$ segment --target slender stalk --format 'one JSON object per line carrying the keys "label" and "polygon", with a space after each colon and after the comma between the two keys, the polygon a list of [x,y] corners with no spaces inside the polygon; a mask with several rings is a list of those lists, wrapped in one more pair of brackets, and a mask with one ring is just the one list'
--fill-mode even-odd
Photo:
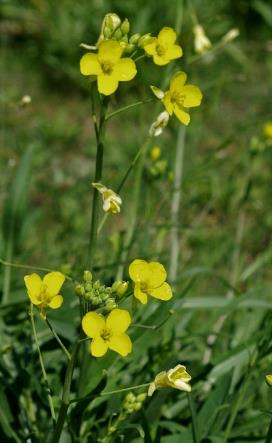
{"label": "slender stalk", "polygon": [[[39,267],[35,266],[27,265],[22,264],[14,263],[0,259],[0,264],[1,264],[8,267],[12,267],[24,269],[28,269],[40,271],[49,272],[55,272],[55,270],[43,267]],[[66,275],[65,274],[65,278],[68,280],[72,281],[73,279],[70,277]]]}
{"label": "slender stalk", "polygon": [[198,426],[197,418],[194,401],[191,393],[188,393],[187,396],[190,410],[192,419],[192,427],[193,439],[194,443],[199,443],[200,441],[199,431]]}
{"label": "slender stalk", "polygon": [[58,443],[61,435],[64,424],[66,419],[69,406],[70,402],[70,396],[71,384],[73,373],[74,367],[80,345],[79,340],[75,344],[72,353],[71,358],[67,367],[66,371],[64,384],[62,397],[61,404],[56,425],[52,436],[51,443]]}
{"label": "slender stalk", "polygon": [[106,121],[115,116],[132,108],[148,103],[155,100],[153,98],[149,98],[151,99],[148,99],[136,102],[129,105],[125,106],[110,113],[105,116],[105,121]]}
{"label": "slender stalk", "polygon": [[142,388],[147,387],[151,384],[149,383],[146,383],[142,384],[129,387],[111,391],[105,392],[103,392],[97,395],[90,395],[76,398],[70,401],[70,404],[79,402],[80,401],[90,398],[99,398],[97,397],[112,395],[121,393]]}
{"label": "slender stalk", "polygon": [[[11,267],[6,267],[4,271],[3,284],[3,289],[2,304],[7,304],[9,299],[10,290],[11,272]],[[6,250],[6,259],[8,262],[12,261],[13,251],[13,223],[11,223],[10,233],[8,238]]]}
{"label": "slender stalk", "polygon": [[185,126],[180,126],[179,128],[176,146],[175,173],[174,171],[174,187],[172,199],[171,210],[171,221],[170,242],[171,246],[170,255],[169,278],[170,282],[175,282],[177,277],[177,273],[179,260],[180,246],[179,241],[179,228],[180,212],[181,190],[181,185],[183,173],[183,166],[185,143]]}
{"label": "slender stalk", "polygon": [[68,359],[69,360],[71,359],[71,355],[61,340],[58,335],[55,331],[48,319],[46,317],[46,322],[49,328],[53,334],[60,346],[63,351]]}
{"label": "slender stalk", "polygon": [[[101,108],[101,112],[99,125],[98,127],[95,119],[94,124],[95,130],[97,147],[96,158],[95,173],[94,182],[98,182],[101,181],[103,168],[104,142],[103,137],[104,139],[105,111],[105,107],[102,103]],[[93,187],[92,213],[91,218],[91,223],[89,243],[88,260],[88,269],[92,270],[96,247],[97,242],[98,228],[98,203],[99,193],[97,189]]]}
{"label": "slender stalk", "polygon": [[31,302],[30,307],[30,316],[32,328],[34,339],[39,357],[40,364],[43,376],[44,381],[47,389],[47,394],[51,415],[52,419],[55,424],[56,418],[52,397],[50,392],[51,392],[48,381],[48,379],[43,360],[41,352],[38,341],[36,329],[35,325],[33,308],[33,304]]}

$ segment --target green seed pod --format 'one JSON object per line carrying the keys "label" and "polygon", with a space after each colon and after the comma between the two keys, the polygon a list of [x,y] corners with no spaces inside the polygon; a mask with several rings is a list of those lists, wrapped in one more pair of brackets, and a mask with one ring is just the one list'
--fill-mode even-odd
{"label": "green seed pod", "polygon": [[141,34],[137,33],[135,34],[134,34],[130,37],[129,42],[129,43],[134,45],[137,44],[141,36]]}
{"label": "green seed pod", "polygon": [[128,19],[126,18],[122,23],[120,27],[120,29],[123,35],[127,35],[129,33],[130,29],[130,24]]}
{"label": "green seed pod", "polygon": [[83,274],[83,278],[84,282],[89,283],[92,281],[92,273],[88,270],[84,270]]}

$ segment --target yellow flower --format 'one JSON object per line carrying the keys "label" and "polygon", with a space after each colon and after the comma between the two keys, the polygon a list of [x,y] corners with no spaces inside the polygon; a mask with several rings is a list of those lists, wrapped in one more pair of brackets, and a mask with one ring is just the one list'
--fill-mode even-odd
{"label": "yellow flower", "polygon": [[263,127],[263,133],[266,138],[272,138],[272,121],[268,121]]}
{"label": "yellow flower", "polygon": [[130,58],[121,58],[123,48],[119,42],[111,40],[104,40],[99,45],[97,54],[89,52],[82,57],[80,61],[80,70],[82,74],[87,76],[92,75],[97,76],[98,91],[102,94],[109,95],[113,94],[116,90],[120,81],[128,81],[133,79],[137,72],[135,62]]}
{"label": "yellow flower", "polygon": [[270,375],[266,375],[266,381],[269,386],[272,386],[272,374],[268,374]]}
{"label": "yellow flower", "polygon": [[185,85],[186,80],[187,76],[185,72],[179,71],[171,78],[170,83],[170,87],[168,91],[164,92],[157,88],[153,86],[151,86],[152,91],[157,97],[161,99],[167,111],[170,116],[174,113],[181,123],[188,125],[190,121],[190,115],[183,109],[186,108],[196,107],[200,105],[202,98],[202,92],[197,86],[188,84],[189,85]]}
{"label": "yellow flower", "polygon": [[92,355],[96,357],[101,357],[110,349],[118,353],[123,356],[127,356],[132,350],[132,344],[130,338],[125,332],[128,328],[131,322],[131,318],[128,311],[120,309],[113,309],[106,319],[100,314],[96,312],[89,312],[82,318],[82,328],[86,335],[92,339],[89,350]]}
{"label": "yellow flower", "polygon": [[210,41],[206,35],[202,26],[198,24],[192,28],[195,35],[194,45],[196,53],[202,54],[209,50],[211,46],[211,42]]}
{"label": "yellow flower", "polygon": [[130,264],[129,269],[129,273],[130,277],[134,282],[134,295],[142,304],[146,304],[148,300],[148,296],[151,296],[157,299],[166,301],[172,298],[172,291],[170,285],[166,282],[167,274],[165,269],[163,265],[158,262],[149,262],[149,263],[144,260],[136,259]]}
{"label": "yellow flower", "polygon": [[148,391],[148,396],[152,396],[155,390],[161,388],[172,388],[177,389],[182,391],[191,392],[191,387],[189,381],[191,380],[191,376],[186,372],[186,367],[182,365],[178,364],[176,367],[167,371],[160,372],[155,378],[155,379],[150,385]]}
{"label": "yellow flower", "polygon": [[63,301],[63,297],[59,293],[60,290],[64,282],[65,277],[62,273],[58,272],[50,272],[44,276],[43,281],[38,274],[34,273],[30,275],[26,275],[24,279],[28,294],[32,304],[36,305],[40,312],[41,317],[44,319],[46,318],[46,308],[57,309],[62,305]]}
{"label": "yellow flower", "polygon": [[121,197],[112,190],[106,187],[100,183],[92,183],[93,187],[94,187],[101,193],[103,201],[103,210],[106,212],[110,212],[114,214],[119,213],[120,213],[121,208],[120,207],[122,203]]}
{"label": "yellow flower", "polygon": [[150,37],[147,41],[143,46],[145,53],[153,57],[154,63],[158,65],[165,65],[175,59],[180,58],[183,54],[182,49],[179,45],[175,44],[176,40],[176,33],[171,27],[165,27],[159,32],[158,37]]}

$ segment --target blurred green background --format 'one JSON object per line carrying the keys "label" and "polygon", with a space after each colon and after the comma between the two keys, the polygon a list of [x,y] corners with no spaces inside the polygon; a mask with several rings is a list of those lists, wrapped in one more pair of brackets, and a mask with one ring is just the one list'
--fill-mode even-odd
{"label": "blurred green background", "polygon": [[[0,258],[22,264],[68,270],[79,279],[86,262],[90,216],[91,188],[96,150],[91,118],[90,84],[79,72],[79,60],[85,51],[79,43],[96,44],[104,14],[114,12],[130,21],[132,32],[157,34],[163,26],[175,26],[178,9],[183,21],[178,40],[184,51],[183,58],[173,63],[172,70],[185,69],[191,83],[199,85],[205,96],[202,105],[191,113],[192,121],[187,130],[181,190],[181,205],[178,223],[180,260],[175,288],[175,313],[160,332],[135,333],[135,352],[125,363],[119,360],[112,366],[109,387],[148,382],[160,370],[184,361],[196,379],[196,401],[203,441],[221,443],[220,438],[243,385],[245,389],[233,427],[230,441],[263,441],[270,416],[263,411],[271,410],[271,393],[264,382],[265,374],[272,371],[270,318],[272,305],[271,292],[271,229],[272,141],[264,135],[263,125],[272,120],[271,101],[272,71],[272,2],[261,0],[216,1],[194,0],[191,6],[215,48],[202,56],[195,55],[193,27],[189,4],[184,1],[148,0],[121,1],[107,0],[56,1],[48,0],[11,1],[1,1],[0,21],[2,86],[1,91],[1,146],[0,203],[2,218]],[[39,370],[37,355],[31,355],[32,342],[22,270],[2,267],[0,282],[3,287],[10,281],[9,299],[1,306],[0,333],[0,403],[8,415],[0,418],[0,441],[27,441],[35,426],[39,429],[37,441],[42,441],[47,428],[46,402],[43,389],[32,377]],[[158,172],[149,156],[146,161],[141,205],[135,238],[128,260],[135,258],[158,259],[168,267],[170,246],[169,235],[172,227],[169,223],[178,122],[172,119],[164,134],[152,143],[161,147],[161,160],[165,161],[166,169]],[[116,189],[124,173],[145,139],[152,121],[147,118],[155,112],[153,102],[110,120],[106,140],[104,180],[107,186]],[[166,443],[191,442],[190,423],[186,400],[178,393],[161,393],[149,402],[144,417],[137,418],[151,439],[138,441],[162,441]],[[100,237],[96,265],[97,275],[110,284],[113,280],[117,269],[123,237],[128,225],[134,176],[133,172],[121,194],[124,202],[121,215],[109,217]],[[149,85],[161,85],[162,69],[145,59],[139,61],[137,80],[121,85],[111,102],[112,110],[152,96]],[[46,356],[52,385],[58,393],[64,363],[50,334],[40,321],[39,338]],[[75,336],[78,319],[72,316],[75,303],[71,287],[66,294],[68,302],[62,313],[51,313],[55,328],[69,345]],[[209,365],[202,365],[207,338],[221,314],[228,314]],[[88,441],[88,429],[102,413],[98,403],[87,414],[87,431],[79,437],[80,431],[75,427],[73,439],[67,434],[64,441]],[[250,372],[250,384],[245,385],[252,347],[259,351],[255,370]],[[232,28],[239,28],[240,36],[229,44],[220,46],[221,39]],[[144,322],[157,323],[157,306],[142,312]],[[111,356],[92,364],[91,374],[112,363]],[[108,416],[120,408],[119,399],[107,401]],[[217,412],[205,432],[205,423],[212,410]],[[88,393],[100,381],[98,376],[85,388]],[[225,302],[229,290],[233,293],[233,305]],[[125,441],[137,441],[137,435],[125,436]],[[32,102],[25,105],[21,99],[27,94]],[[12,435],[12,427],[19,434],[18,440]],[[163,319],[168,309],[164,307],[160,314]],[[218,411],[223,404],[225,415]],[[216,391],[208,391],[214,383]]]}

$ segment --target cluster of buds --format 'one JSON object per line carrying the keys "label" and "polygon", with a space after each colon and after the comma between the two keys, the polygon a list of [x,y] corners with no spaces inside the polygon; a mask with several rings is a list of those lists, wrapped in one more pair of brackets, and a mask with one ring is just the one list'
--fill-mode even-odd
{"label": "cluster of buds", "polygon": [[102,284],[99,280],[93,281],[92,274],[89,270],[85,270],[83,274],[83,283],[77,283],[75,287],[75,291],[77,295],[89,303],[94,307],[103,306],[106,311],[108,312],[116,308],[118,304],[117,303],[116,298],[122,297],[125,293],[128,287],[128,282],[118,281],[114,282],[112,286],[108,287]]}
{"label": "cluster of buds", "polygon": [[150,33],[142,35],[138,33],[133,34],[129,38],[130,24],[129,19],[125,18],[122,22],[118,15],[114,13],[107,13],[104,18],[102,24],[99,38],[96,44],[96,48],[104,40],[116,40],[122,45],[124,49],[124,53],[130,54],[138,48],[143,48],[146,43],[150,38]]}
{"label": "cluster of buds", "polygon": [[138,411],[142,408],[142,405],[146,398],[146,393],[138,394],[140,395],[135,395],[131,392],[129,392],[126,396],[123,403],[123,408],[125,413],[127,414],[131,414]]}

